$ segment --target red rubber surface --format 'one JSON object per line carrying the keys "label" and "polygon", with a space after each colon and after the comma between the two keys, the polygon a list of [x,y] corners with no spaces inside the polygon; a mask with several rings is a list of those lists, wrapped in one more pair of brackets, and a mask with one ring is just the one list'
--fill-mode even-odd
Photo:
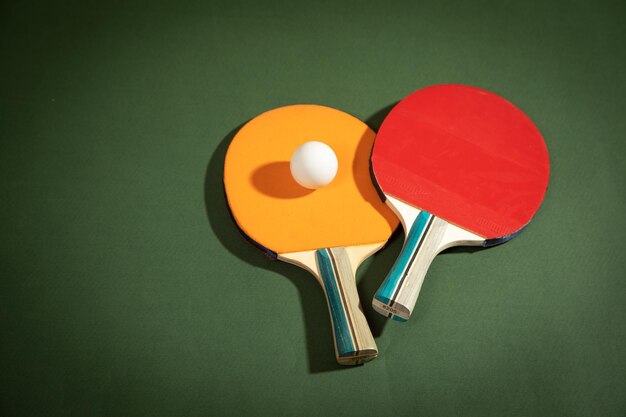
{"label": "red rubber surface", "polygon": [[420,90],[410,95],[397,104],[384,121],[377,136],[372,153],[372,166],[377,181],[383,192],[488,239],[498,238],[517,232],[529,222],[539,207],[546,191],[549,177],[549,159],[547,149],[539,130],[525,114],[511,103],[494,94],[477,88],[460,85],[439,85]]}

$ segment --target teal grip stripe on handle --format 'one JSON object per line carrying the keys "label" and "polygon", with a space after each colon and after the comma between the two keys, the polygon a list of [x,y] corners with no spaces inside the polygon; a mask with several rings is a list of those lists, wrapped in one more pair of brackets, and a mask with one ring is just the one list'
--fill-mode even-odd
{"label": "teal grip stripe on handle", "polygon": [[357,351],[353,337],[354,331],[354,326],[344,301],[346,297],[340,282],[337,269],[329,249],[320,249],[316,251],[316,257],[323,282],[330,309],[332,324],[334,329],[335,339],[338,355],[342,357],[347,356],[353,356]]}
{"label": "teal grip stripe on handle", "polygon": [[433,215],[425,211],[420,211],[410,230],[407,238],[400,254],[389,273],[375,294],[374,298],[383,304],[391,307],[398,292],[414,260],[430,224],[432,224]]}

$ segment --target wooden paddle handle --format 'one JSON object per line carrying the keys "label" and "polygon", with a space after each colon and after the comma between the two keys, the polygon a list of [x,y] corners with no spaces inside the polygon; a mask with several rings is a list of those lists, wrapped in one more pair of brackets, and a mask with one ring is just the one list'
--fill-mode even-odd
{"label": "wooden paddle handle", "polygon": [[338,363],[342,365],[357,365],[375,358],[378,354],[377,347],[361,308],[355,281],[355,276],[345,248],[339,246],[338,248],[322,249],[316,251],[316,261],[321,277],[328,304],[332,324],[336,356]]}
{"label": "wooden paddle handle", "polygon": [[375,310],[384,315],[399,321],[407,321],[413,310],[429,266],[441,248],[441,243],[447,227],[448,223],[425,211],[421,211],[411,226],[401,252],[395,263],[381,286],[376,293],[372,303]]}

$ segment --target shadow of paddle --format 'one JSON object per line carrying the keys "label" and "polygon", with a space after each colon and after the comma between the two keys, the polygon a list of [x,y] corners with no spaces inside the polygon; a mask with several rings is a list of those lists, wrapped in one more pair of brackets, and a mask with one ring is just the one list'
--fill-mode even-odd
{"label": "shadow of paddle", "polygon": [[475,252],[484,250],[490,248],[490,247],[484,248],[486,247],[480,246],[455,246],[457,247],[452,247],[444,250],[437,255],[438,256],[449,254],[458,254],[460,253],[471,254]]}
{"label": "shadow of paddle", "polygon": [[[389,319],[375,311],[372,306],[372,300],[376,291],[387,275],[401,250],[403,241],[403,236],[400,225],[397,230],[393,233],[385,247],[381,250],[365,261],[359,272],[357,279],[358,283],[357,286],[363,310],[371,330],[374,337],[380,337]],[[397,103],[397,101],[384,107],[366,119],[365,123],[376,132],[377,132],[386,116]],[[379,195],[382,195],[379,190]]]}
{"label": "shadow of paddle", "polygon": [[376,132],[381,128],[382,123],[392,109],[397,105],[399,101],[396,101],[382,108],[365,120],[365,123]]}
{"label": "shadow of paddle", "polygon": [[388,273],[400,252],[403,243],[402,232],[398,229],[392,235],[386,246],[367,260],[362,265],[357,276],[357,287],[364,314],[374,337],[376,338],[381,336],[385,326],[390,319],[375,311],[372,306],[372,300],[378,288]]}

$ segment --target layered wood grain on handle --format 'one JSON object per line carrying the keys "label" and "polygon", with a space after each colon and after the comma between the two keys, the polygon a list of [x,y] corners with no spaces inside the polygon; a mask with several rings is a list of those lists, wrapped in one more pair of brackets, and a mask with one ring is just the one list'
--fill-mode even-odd
{"label": "layered wood grain on handle", "polygon": [[378,350],[364,315],[361,309],[353,270],[345,248],[344,247],[318,249],[315,254],[318,269],[320,273],[327,300],[332,323],[336,355],[338,363],[342,365],[356,365],[374,359],[378,354]]}
{"label": "layered wood grain on handle", "polygon": [[429,266],[437,253],[446,230],[447,223],[425,211],[420,211],[417,217],[411,226],[401,252],[392,268],[382,284],[377,291],[373,300],[373,307],[380,313],[399,321],[406,321],[410,316],[414,307]]}

